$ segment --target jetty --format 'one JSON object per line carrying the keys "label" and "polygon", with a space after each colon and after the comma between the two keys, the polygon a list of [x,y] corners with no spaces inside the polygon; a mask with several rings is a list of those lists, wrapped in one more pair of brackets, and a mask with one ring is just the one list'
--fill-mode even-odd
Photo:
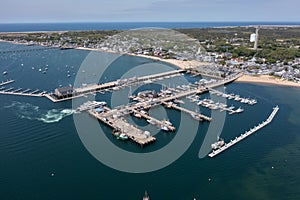
{"label": "jetty", "polygon": [[272,122],[273,119],[277,113],[279,109],[279,107],[277,106],[275,107],[274,107],[272,112],[268,118],[264,121],[256,126],[247,131],[243,134],[242,134],[238,137],[237,137],[229,142],[230,143],[225,143],[224,146],[223,146],[216,150],[213,150],[208,156],[212,158],[218,155],[229,148],[246,138],[254,133],[267,125]]}

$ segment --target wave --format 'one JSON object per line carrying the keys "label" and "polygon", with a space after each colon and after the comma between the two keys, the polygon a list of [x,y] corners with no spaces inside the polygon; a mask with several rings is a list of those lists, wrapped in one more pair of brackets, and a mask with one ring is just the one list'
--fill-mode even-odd
{"label": "wave", "polygon": [[44,110],[39,108],[41,107],[27,103],[14,101],[9,105],[3,107],[6,109],[10,109],[14,110],[14,111],[18,117],[23,118],[21,119],[36,120],[41,121],[45,123],[55,123],[61,121],[62,119],[75,113],[75,110],[69,109],[58,109]]}

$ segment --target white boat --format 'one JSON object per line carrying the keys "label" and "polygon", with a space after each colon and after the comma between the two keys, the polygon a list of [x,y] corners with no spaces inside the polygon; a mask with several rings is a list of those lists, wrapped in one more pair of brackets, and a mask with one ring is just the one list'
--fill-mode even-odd
{"label": "white boat", "polygon": [[7,75],[7,71],[5,71],[4,70],[3,75]]}
{"label": "white boat", "polygon": [[195,119],[195,120],[202,121],[202,120],[199,115],[196,115],[192,113],[189,115],[193,116],[191,117]]}
{"label": "white boat", "polygon": [[147,122],[153,125],[155,125],[155,122],[149,119],[148,118]]}
{"label": "white boat", "polygon": [[121,133],[119,136],[120,139],[123,140],[127,140],[128,138],[128,137],[125,133]]}
{"label": "white boat", "polygon": [[161,130],[165,131],[169,131],[169,130],[167,126],[163,126],[162,124],[161,129]]}
{"label": "white boat", "polygon": [[244,109],[240,107],[234,112],[239,113],[240,113],[244,111]]}
{"label": "white boat", "polygon": [[163,120],[162,122],[166,125],[172,126],[172,123],[168,120]]}
{"label": "white boat", "polygon": [[232,106],[227,109],[231,110],[235,108],[236,107]]}

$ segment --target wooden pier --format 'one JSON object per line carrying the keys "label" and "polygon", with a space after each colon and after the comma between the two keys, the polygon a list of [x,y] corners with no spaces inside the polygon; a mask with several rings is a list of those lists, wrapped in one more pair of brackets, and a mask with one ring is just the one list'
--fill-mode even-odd
{"label": "wooden pier", "polygon": [[272,123],[271,122],[277,113],[279,109],[279,107],[277,106],[275,107],[274,107],[272,112],[269,117],[268,117],[266,121],[264,121],[260,124],[259,125],[252,128],[248,131],[247,131],[243,134],[242,134],[238,137],[236,137],[233,141],[232,139],[229,143],[225,143],[225,145],[216,150],[209,154],[209,157],[214,157],[218,155],[229,148],[241,141],[262,128],[270,123]]}

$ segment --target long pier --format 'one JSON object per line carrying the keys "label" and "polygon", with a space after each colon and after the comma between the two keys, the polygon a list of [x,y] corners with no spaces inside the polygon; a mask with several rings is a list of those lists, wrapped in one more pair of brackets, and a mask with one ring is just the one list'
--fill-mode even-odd
{"label": "long pier", "polygon": [[123,87],[125,87],[143,82],[144,83],[150,83],[156,79],[163,78],[168,78],[179,75],[180,74],[186,71],[184,70],[175,70],[171,71],[150,75],[139,77],[133,77],[131,78],[118,80],[101,84],[93,84],[87,85],[83,87],[77,88],[74,89],[72,96],[57,98],[53,95],[49,94],[45,96],[53,102],[59,102],[76,98],[81,97],[85,95],[97,92],[104,92],[110,90],[117,90]]}
{"label": "long pier", "polygon": [[246,138],[262,128],[270,123],[272,123],[271,122],[277,113],[279,109],[279,107],[277,106],[275,107],[274,107],[272,112],[269,117],[268,117],[266,121],[264,121],[260,124],[252,128],[248,131],[247,131],[243,134],[242,134],[238,137],[236,137],[233,141],[232,139],[229,143],[223,144],[225,145],[219,148],[220,149],[215,150],[208,155],[212,158],[218,155],[229,148],[236,144],[242,140]]}
{"label": "long pier", "polygon": [[[187,71],[183,70],[175,70],[173,71],[165,72],[157,74],[140,77],[135,77],[127,79],[114,81],[106,83],[100,84],[92,84],[79,88],[75,88],[72,95],[63,97],[58,99],[53,93],[48,93],[44,92],[37,94],[33,94],[39,91],[34,91],[30,93],[27,90],[28,94],[24,91],[16,92],[9,92],[7,91],[13,89],[13,88],[0,91],[0,94],[29,96],[38,97],[43,96],[55,103],[58,102],[69,100],[98,92],[103,93],[110,90],[117,90],[123,87],[127,87],[134,84],[138,84],[142,82],[145,83],[150,83],[155,80],[160,80],[163,78],[168,78],[179,75]],[[202,93],[207,91],[212,88],[217,87],[229,83],[242,76],[242,73],[236,74],[226,78],[204,86],[186,91],[180,92],[174,95],[160,99],[160,100],[165,102],[169,101],[190,95]],[[0,87],[7,84],[14,82],[14,80],[10,80],[5,82],[0,83]]]}

